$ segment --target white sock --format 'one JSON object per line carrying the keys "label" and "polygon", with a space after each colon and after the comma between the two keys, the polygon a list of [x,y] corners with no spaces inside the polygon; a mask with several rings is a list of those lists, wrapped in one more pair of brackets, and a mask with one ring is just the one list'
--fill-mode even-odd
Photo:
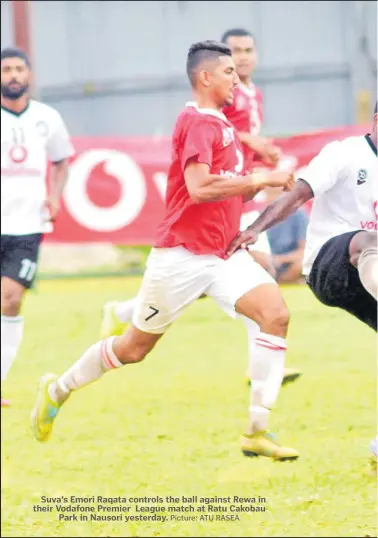
{"label": "white sock", "polygon": [[8,316],[2,315],[1,318],[1,381],[5,380],[18,351],[23,335],[23,316]]}
{"label": "white sock", "polygon": [[255,340],[259,334],[260,332],[260,328],[258,324],[254,321],[244,316],[242,316],[244,324],[245,324],[247,330],[248,338],[248,347],[250,355],[253,347],[254,348],[255,344]]}
{"label": "white sock", "polygon": [[251,398],[250,413],[249,434],[266,429],[267,429],[270,411],[276,402],[282,382],[284,371],[285,358],[287,345],[285,339],[260,332],[250,349],[251,379]]}
{"label": "white sock", "polygon": [[250,319],[244,316],[242,316],[243,321],[247,330],[248,342],[248,347],[249,357],[247,377],[250,378],[250,373],[251,367],[250,365],[252,353],[254,349],[256,337],[260,334],[260,328],[257,323]]}
{"label": "white sock", "polygon": [[377,247],[373,248],[371,247],[364,250],[359,257],[358,264],[358,269],[361,282],[365,289],[377,300],[378,290],[378,256]]}
{"label": "white sock", "polygon": [[131,322],[135,306],[136,300],[136,298],[130,300],[118,303],[115,308],[115,313],[118,318],[120,322],[125,323]]}
{"label": "white sock", "polygon": [[56,383],[52,383],[49,388],[49,392],[52,399],[58,401],[57,389],[68,396],[70,392],[83,387],[97,380],[107,371],[123,366],[116,356],[112,348],[115,337],[112,336],[95,344],[88,349],[79,360],[75,363],[64,373],[59,377]]}

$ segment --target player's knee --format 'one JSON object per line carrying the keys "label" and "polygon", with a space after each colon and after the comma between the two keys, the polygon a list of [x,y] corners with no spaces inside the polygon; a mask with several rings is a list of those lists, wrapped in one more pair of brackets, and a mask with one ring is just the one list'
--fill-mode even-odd
{"label": "player's knee", "polygon": [[153,348],[157,340],[161,336],[150,335],[146,338],[135,338],[129,331],[114,341],[113,348],[117,357],[123,364],[139,363],[144,359]]}
{"label": "player's knee", "polygon": [[150,350],[147,346],[139,344],[138,345],[123,347],[120,346],[117,352],[117,356],[120,361],[125,364],[129,364],[138,363],[142,361],[146,357]]}
{"label": "player's knee", "polygon": [[361,253],[367,251],[367,250],[376,252],[378,247],[378,236],[377,232],[368,232],[370,233],[366,233],[366,236],[362,242],[361,249]]}
{"label": "player's knee", "polygon": [[364,231],[355,235],[352,239],[349,248],[350,260],[351,264],[357,267],[359,259],[362,253],[368,250],[373,250],[377,251],[378,236],[377,232],[368,232]]}
{"label": "player's knee", "polygon": [[17,316],[20,312],[22,296],[18,291],[11,289],[2,289],[1,298],[1,306],[2,314],[9,316]]}
{"label": "player's knee", "polygon": [[151,350],[150,346],[148,346],[145,344],[137,344],[133,349],[128,352],[128,362],[131,363],[137,363],[143,361],[148,354]]}
{"label": "player's knee", "polygon": [[273,305],[269,305],[263,310],[262,315],[262,319],[260,325],[260,329],[265,333],[283,337],[286,337],[290,319],[290,314],[288,309],[286,305],[282,302],[281,304]]}

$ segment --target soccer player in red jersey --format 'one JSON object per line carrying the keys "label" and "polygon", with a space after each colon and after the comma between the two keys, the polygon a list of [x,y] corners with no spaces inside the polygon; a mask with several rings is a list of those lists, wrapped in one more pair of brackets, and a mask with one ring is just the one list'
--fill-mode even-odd
{"label": "soccer player in red jersey", "polygon": [[[234,100],[223,108],[223,113],[237,131],[243,147],[245,170],[252,170],[254,166],[258,166],[264,163],[269,166],[275,166],[279,157],[279,148],[273,144],[271,140],[260,135],[263,120],[262,95],[260,91],[251,81],[251,77],[256,66],[257,54],[254,40],[252,34],[246,30],[238,28],[226,31],[222,37],[222,41],[231,48],[233,61],[240,81],[234,89]],[[126,324],[132,320],[136,299],[134,298],[124,301],[111,301],[106,303],[103,308],[100,338],[104,338],[111,335],[119,335],[125,330]],[[273,263],[267,233],[259,235],[259,241],[249,249],[251,256],[266,270],[274,277],[276,272]],[[258,336],[259,328],[257,324],[246,318],[242,317],[248,333],[248,349],[254,349],[254,339]],[[299,377],[300,373],[297,369],[285,368],[282,384],[293,381]],[[250,382],[250,366],[247,375],[248,382]],[[250,218],[248,224],[252,224]]]}
{"label": "soccer player in red jersey", "polygon": [[261,455],[280,460],[296,459],[299,455],[294,449],[280,446],[268,432],[269,413],[277,398],[282,380],[286,350],[286,336],[289,319],[289,314],[277,284],[272,277],[242,249],[226,259],[226,252],[231,240],[238,232],[244,202],[266,186],[280,186],[289,191],[294,187],[294,177],[292,172],[275,171],[264,174],[243,174],[244,165],[242,147],[233,127],[221,111],[224,106],[233,102],[233,89],[239,81],[229,47],[211,40],[192,45],[188,53],[187,70],[193,90],[194,103],[187,105],[178,118],[173,135],[172,163],[168,175],[165,215],[158,229],[156,243],[150,254],[134,312],[132,324],[121,337],[112,336],[93,345],[61,376],[47,374],[42,377],[35,406],[32,412],[32,430],[38,441],[46,441],[50,436],[55,417],[71,393],[98,379],[108,371],[143,360],[170,326],[189,305],[204,293],[213,298],[226,312],[235,311],[257,322],[262,330],[255,342],[255,372],[254,383],[258,389],[254,394],[248,425],[240,445],[244,454],[251,456]]}
{"label": "soccer player in red jersey", "polygon": [[256,86],[251,79],[257,63],[257,53],[255,41],[251,32],[241,28],[236,28],[226,31],[223,35],[221,41],[230,47],[240,82],[234,90],[234,100],[231,106],[225,107],[223,112],[236,129],[243,146],[246,170],[252,170],[259,162],[273,167],[279,162],[280,151],[271,139],[260,135],[263,122],[263,100],[261,91]]}

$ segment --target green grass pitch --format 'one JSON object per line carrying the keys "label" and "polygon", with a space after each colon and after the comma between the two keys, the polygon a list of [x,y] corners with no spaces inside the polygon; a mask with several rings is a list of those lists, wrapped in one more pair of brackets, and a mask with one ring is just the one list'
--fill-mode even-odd
{"label": "green grass pitch", "polygon": [[[327,308],[318,303],[306,287],[287,287],[282,290],[292,313],[287,365],[299,367],[304,374],[298,381],[283,388],[270,425],[281,441],[300,450],[301,457],[296,463],[276,463],[263,459],[250,460],[241,455],[238,444],[246,419],[250,393],[245,382],[247,362],[247,341],[243,323],[227,318],[210,299],[199,300],[187,310],[142,364],[129,366],[105,376],[98,382],[73,395],[57,419],[53,436],[47,444],[37,444],[29,430],[29,416],[40,376],[47,371],[61,373],[92,343],[98,340],[101,305],[107,300],[132,297],[138,289],[139,278],[40,282],[36,293],[29,294],[25,304],[25,335],[19,356],[3,388],[4,395],[12,400],[12,408],[2,410],[2,536],[81,537],[120,536],[237,536],[254,537],[277,536],[376,536],[376,478],[369,473],[369,445],[376,432],[376,336],[371,330],[341,311]],[[198,512],[196,521],[179,521],[168,516],[168,521],[59,521],[54,501],[50,512],[35,512],[32,506],[41,505],[41,496],[167,497],[265,497],[265,512],[238,513],[240,520],[200,520]]]}

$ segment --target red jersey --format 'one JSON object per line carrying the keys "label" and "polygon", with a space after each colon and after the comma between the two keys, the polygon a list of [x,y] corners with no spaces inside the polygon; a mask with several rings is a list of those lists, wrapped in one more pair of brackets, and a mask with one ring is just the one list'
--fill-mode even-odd
{"label": "red jersey", "polygon": [[[228,120],[230,121],[237,131],[248,132],[256,136],[260,134],[263,120],[263,103],[261,91],[252,84],[248,87],[244,84],[240,83],[234,90],[234,101],[232,105],[224,108],[223,111]],[[245,160],[245,170],[252,170],[252,163],[254,159],[255,152],[243,145],[244,156]]]}
{"label": "red jersey", "polygon": [[209,165],[211,173],[237,179],[243,172],[243,160],[242,145],[233,127],[222,113],[211,109],[198,109],[195,104],[190,103],[178,117],[172,139],[172,163],[168,172],[166,198],[166,209],[165,216],[158,227],[155,247],[166,248],[181,245],[194,254],[211,254],[225,259],[226,249],[239,231],[240,221],[243,209],[243,196],[237,196],[224,200],[215,202],[195,203],[189,196],[184,177],[184,171],[189,161],[193,159]]}

